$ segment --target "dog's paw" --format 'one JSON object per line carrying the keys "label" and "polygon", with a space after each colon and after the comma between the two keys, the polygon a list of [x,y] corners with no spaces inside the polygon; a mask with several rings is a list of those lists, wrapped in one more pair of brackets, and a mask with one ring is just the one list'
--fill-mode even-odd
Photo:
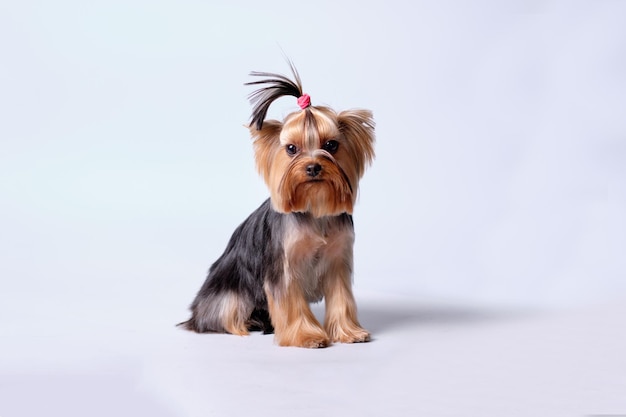
{"label": "dog's paw", "polygon": [[319,337],[314,337],[310,338],[306,338],[300,342],[297,346],[307,348],[324,348],[329,346],[330,344],[330,339],[326,337],[321,338]]}
{"label": "dog's paw", "polygon": [[336,341],[342,343],[362,343],[370,341],[370,333],[363,329],[360,329],[339,335]]}
{"label": "dog's paw", "polygon": [[288,335],[276,335],[279,346],[288,346],[308,348],[323,348],[328,347],[331,343],[330,338],[320,328],[320,332],[299,332]]}
{"label": "dog's paw", "polygon": [[332,341],[342,343],[362,343],[371,341],[370,333],[366,330],[360,327],[354,326],[345,327],[337,326],[331,326],[331,328],[327,329]]}

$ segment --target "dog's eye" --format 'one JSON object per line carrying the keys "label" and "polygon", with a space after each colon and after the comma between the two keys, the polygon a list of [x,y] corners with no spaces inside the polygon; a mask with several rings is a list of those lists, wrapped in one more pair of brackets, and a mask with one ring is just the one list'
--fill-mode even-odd
{"label": "dog's eye", "polygon": [[338,148],[339,144],[336,140],[330,140],[326,142],[325,142],[323,146],[322,147],[323,149],[332,154],[336,152]]}
{"label": "dog's eye", "polygon": [[298,151],[298,149],[296,146],[292,144],[288,144],[287,146],[286,144],[286,150],[287,154],[291,156],[295,155]]}

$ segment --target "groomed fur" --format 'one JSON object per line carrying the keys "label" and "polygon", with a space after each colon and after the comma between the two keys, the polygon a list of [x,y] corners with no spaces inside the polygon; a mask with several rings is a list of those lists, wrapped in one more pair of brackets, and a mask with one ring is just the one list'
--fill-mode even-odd
{"label": "groomed fur", "polygon": [[[250,330],[261,330],[267,333],[274,332],[269,319],[267,302],[263,287],[265,277],[276,279],[282,272],[284,257],[280,240],[284,232],[282,216],[271,209],[269,200],[266,201],[244,221],[234,232],[222,256],[211,266],[208,276],[193,302],[191,306],[192,316],[189,320],[181,324],[186,328],[200,333],[207,332],[231,332],[230,329],[237,329],[236,334],[245,334]],[[225,308],[223,299],[233,300],[233,293],[237,296],[236,303],[231,303]]]}
{"label": "groomed fur", "polygon": [[[351,216],[357,195],[359,180],[374,157],[374,121],[369,110],[350,110],[337,113],[328,107],[308,106],[303,110],[289,114],[283,121],[264,120],[271,103],[281,96],[290,95],[297,97],[303,94],[300,79],[294,67],[290,63],[295,82],[281,75],[255,72],[253,76],[268,77],[248,84],[263,86],[249,96],[254,108],[249,129],[254,142],[256,164],[270,191],[270,197],[235,230],[223,254],[211,267],[207,277],[191,306],[192,317],[180,325],[195,332],[224,332],[241,335],[257,329],[267,333],[274,331],[277,343],[282,346],[324,347],[333,342],[351,343],[369,341],[369,333],[360,326],[351,286],[353,263],[354,230]],[[320,324],[310,310],[309,303],[319,301],[323,298],[327,301],[324,325]]]}

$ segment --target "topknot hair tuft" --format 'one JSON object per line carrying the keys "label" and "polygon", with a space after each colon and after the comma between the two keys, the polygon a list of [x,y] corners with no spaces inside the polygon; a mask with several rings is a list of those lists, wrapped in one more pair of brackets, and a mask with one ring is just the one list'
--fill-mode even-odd
{"label": "topknot hair tuft", "polygon": [[288,61],[295,80],[292,80],[283,75],[273,73],[252,71],[250,75],[256,77],[264,77],[264,79],[249,82],[244,85],[258,85],[262,87],[251,93],[248,97],[253,107],[251,116],[250,127],[254,126],[257,130],[261,129],[269,108],[272,103],[279,98],[285,96],[292,96],[299,98],[303,95],[300,77],[293,63]]}

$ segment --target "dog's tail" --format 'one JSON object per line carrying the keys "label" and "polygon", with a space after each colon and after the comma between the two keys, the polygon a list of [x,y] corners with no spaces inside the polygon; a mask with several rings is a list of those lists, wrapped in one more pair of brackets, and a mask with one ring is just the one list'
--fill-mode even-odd
{"label": "dog's tail", "polygon": [[176,327],[179,327],[184,329],[185,330],[199,332],[195,323],[195,321],[193,317],[188,320],[176,324]]}

